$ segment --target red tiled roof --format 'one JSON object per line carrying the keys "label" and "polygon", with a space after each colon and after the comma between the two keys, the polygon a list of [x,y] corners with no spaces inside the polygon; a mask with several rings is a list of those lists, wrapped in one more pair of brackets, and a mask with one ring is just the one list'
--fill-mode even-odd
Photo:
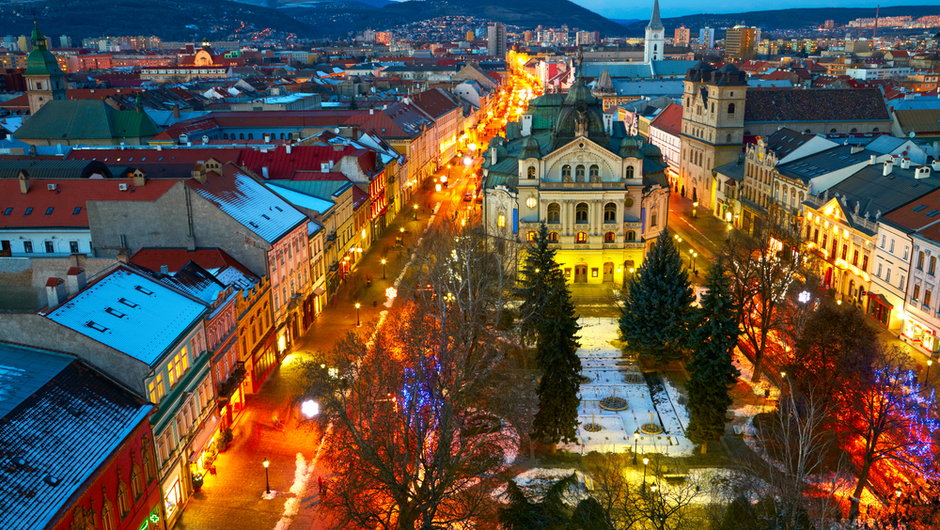
{"label": "red tiled roof", "polygon": [[[883,215],[882,219],[893,225],[910,232],[919,231],[939,220],[934,212],[934,216],[927,215],[940,209],[940,188],[922,196]],[[940,236],[935,227],[931,230],[924,230],[921,234],[935,241]]]}
{"label": "red tiled roof", "polygon": [[890,119],[887,107],[879,89],[766,89],[752,88],[747,91],[744,122],[776,122],[886,120]]}
{"label": "red tiled roof", "polygon": [[671,102],[666,108],[661,111],[651,123],[651,125],[669,134],[677,136],[681,133],[681,123],[683,112],[683,106]]}
{"label": "red tiled roof", "polygon": [[[172,180],[160,180],[148,181],[143,187],[136,187],[127,179],[30,179],[29,193],[21,194],[18,179],[1,179],[0,184],[0,228],[59,227],[88,227],[87,201],[156,201],[176,183]],[[128,190],[124,191],[119,190],[119,184],[127,184]],[[55,185],[55,190],[47,189],[50,184]]]}
{"label": "red tiled roof", "polygon": [[331,162],[335,163],[346,156],[353,156],[358,158],[361,168],[367,173],[372,173],[375,169],[375,152],[361,149],[350,146],[344,146],[340,151],[331,146],[310,145],[312,146],[292,146],[292,152],[288,154],[285,147],[281,147],[265,152],[247,149],[242,151],[238,161],[239,165],[246,166],[256,174],[262,175],[262,167],[268,167],[268,179],[290,179],[298,171],[306,170],[319,171],[322,163]]}
{"label": "red tiled roof", "polygon": [[97,160],[110,165],[124,165],[134,167],[152,164],[183,164],[191,166],[197,162],[213,158],[221,162],[237,162],[242,149],[203,148],[165,149],[158,150],[152,147],[151,149],[72,149],[65,159],[74,160]]}
{"label": "red tiled roof", "polygon": [[207,248],[191,251],[180,248],[145,248],[140,250],[131,257],[129,262],[153,271],[160,271],[161,266],[167,266],[169,273],[174,273],[178,271],[190,261],[207,270],[223,268],[227,266],[233,267],[245,274],[253,277],[255,275],[223,250],[218,248]]}
{"label": "red tiled roof", "polygon": [[[66,94],[67,100],[103,100],[116,95],[136,94],[143,91],[141,89],[133,88],[98,88],[94,89],[67,89]],[[28,97],[26,93],[1,103],[0,108],[14,109],[29,108]]]}
{"label": "red tiled roof", "polygon": [[439,88],[437,89],[425,90],[412,96],[415,105],[431,117],[438,118],[460,106],[455,99]]}

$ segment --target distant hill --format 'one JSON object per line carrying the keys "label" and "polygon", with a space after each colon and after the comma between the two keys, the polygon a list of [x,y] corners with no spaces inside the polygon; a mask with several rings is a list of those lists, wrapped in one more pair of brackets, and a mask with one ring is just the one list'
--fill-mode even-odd
{"label": "distant hill", "polygon": [[550,27],[559,27],[564,24],[585,30],[598,31],[605,35],[618,35],[624,32],[623,26],[568,0],[412,0],[403,2],[392,3],[375,10],[342,7],[341,2],[312,4],[306,3],[301,7],[284,7],[283,11],[306,23],[322,25],[325,19],[334,25],[334,30],[338,33],[367,28],[384,29],[398,25],[441,16],[455,15],[472,16],[533,28],[538,25]]}
{"label": "distant hill", "polygon": [[54,37],[65,34],[77,39],[107,35],[156,35],[166,40],[222,39],[239,32],[270,28],[274,31],[303,34],[315,31],[309,26],[276,9],[221,0],[39,0],[31,2],[12,2],[0,0],[0,35],[29,35],[34,20],[38,20],[44,33]]}
{"label": "distant hill", "polygon": [[[786,30],[819,27],[827,20],[834,20],[837,25],[845,25],[848,21],[858,18],[875,17],[875,8],[853,8],[801,8],[721,14],[699,14],[662,19],[667,30],[684,25],[695,30],[702,27],[725,28],[740,24],[760,27],[765,30]],[[909,15],[915,17],[940,14],[940,5],[934,6],[901,6],[881,7],[879,16],[896,16]],[[639,21],[627,25],[627,32],[633,36],[642,35],[647,22]]]}

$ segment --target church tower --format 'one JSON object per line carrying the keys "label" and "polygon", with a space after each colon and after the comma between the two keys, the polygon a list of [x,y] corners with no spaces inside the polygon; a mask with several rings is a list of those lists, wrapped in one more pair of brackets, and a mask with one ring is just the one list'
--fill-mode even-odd
{"label": "church tower", "polygon": [[35,115],[41,107],[51,100],[66,100],[66,95],[64,74],[61,70],[55,57],[48,49],[46,37],[41,33],[38,26],[34,26],[31,37],[33,48],[28,55],[26,61],[26,69],[23,75],[26,80],[28,100],[31,115]]}
{"label": "church tower", "polygon": [[660,18],[659,0],[654,0],[654,4],[651,19],[645,30],[644,62],[649,64],[653,61],[659,61],[664,59],[665,31],[664,27]]}

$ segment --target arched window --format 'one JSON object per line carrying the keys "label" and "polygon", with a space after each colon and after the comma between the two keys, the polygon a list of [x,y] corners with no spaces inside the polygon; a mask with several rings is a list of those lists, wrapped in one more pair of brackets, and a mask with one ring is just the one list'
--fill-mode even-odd
{"label": "arched window", "polygon": [[129,504],[128,500],[127,489],[124,481],[120,479],[117,489],[118,513],[122,519],[128,514],[129,510]]}
{"label": "arched window", "polygon": [[577,233],[575,242],[580,244],[587,243],[587,233],[582,231]]}
{"label": "arched window", "polygon": [[635,231],[628,231],[626,234],[626,241],[635,241],[636,239],[636,235]]}
{"label": "arched window", "polygon": [[633,166],[631,165],[632,166],[627,166],[625,175],[626,179],[633,179],[635,174],[635,170]]}
{"label": "arched window", "polygon": [[591,180],[593,181],[599,177],[599,166],[595,164],[590,166],[589,171],[589,175]]}
{"label": "arched window", "polygon": [[535,231],[529,231],[527,232],[527,236],[526,238],[528,242],[533,242],[536,240],[537,234]]}
{"label": "arched window", "polygon": [[529,166],[527,170],[527,177],[531,179],[534,179],[536,175],[536,170],[535,166]]}
{"label": "arched window", "polygon": [[735,112],[735,103],[729,103],[728,106],[728,113],[729,115],[733,115]]}
{"label": "arched window", "polygon": [[850,131],[850,133],[856,133],[858,132],[857,128],[852,128]]}
{"label": "arched window", "polygon": [[732,137],[732,136],[730,133],[726,135],[726,143],[731,143]]}
{"label": "arched window", "polygon": [[879,132],[880,130],[880,128],[878,127],[874,127],[872,130],[872,132]]}
{"label": "arched window", "polygon": [[141,450],[142,454],[142,459],[146,482],[148,484],[154,480],[156,476],[156,471],[151,453],[148,447],[149,439],[144,439],[144,444]]}
{"label": "arched window", "polygon": [[143,485],[141,471],[139,465],[135,463],[133,466],[130,479],[131,479],[131,488],[132,496],[135,501],[139,499],[143,492]]}
{"label": "arched window", "polygon": [[576,167],[576,177],[575,175],[576,182],[584,182],[585,176],[585,168],[583,165],[579,165],[577,166]]}
{"label": "arched window", "polygon": [[556,224],[560,223],[560,205],[557,203],[550,203],[547,208],[547,222],[551,224]]}
{"label": "arched window", "polygon": [[615,242],[615,233],[611,231],[605,233],[605,235],[604,239],[605,243],[611,243]]}
{"label": "arched window", "polygon": [[101,510],[101,519],[103,530],[114,530],[116,527],[115,523],[113,506],[109,499],[106,496]]}
{"label": "arched window", "polygon": [[830,129],[830,133],[836,133],[838,129],[832,128]]}
{"label": "arched window", "polygon": [[604,209],[604,223],[616,223],[616,218],[617,208],[615,203],[611,202],[605,204]]}
{"label": "arched window", "polygon": [[571,176],[571,166],[567,164],[566,164],[562,166],[562,176],[563,180],[570,180]]}
{"label": "arched window", "polygon": [[651,211],[650,220],[650,226],[653,228],[657,227],[658,223],[658,214],[656,210]]}
{"label": "arched window", "polygon": [[588,223],[588,218],[589,208],[587,203],[582,202],[577,204],[576,209],[575,222],[580,224],[581,223]]}
{"label": "arched window", "polygon": [[238,138],[240,140],[244,140],[245,138],[245,137],[244,133],[239,133]]}
{"label": "arched window", "polygon": [[558,233],[556,232],[549,232],[548,236],[548,240],[551,242],[557,242],[558,240]]}

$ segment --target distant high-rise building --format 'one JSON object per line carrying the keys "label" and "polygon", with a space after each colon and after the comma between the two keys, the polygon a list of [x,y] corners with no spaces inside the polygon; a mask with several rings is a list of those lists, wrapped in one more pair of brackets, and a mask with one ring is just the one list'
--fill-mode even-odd
{"label": "distant high-rise building", "polygon": [[72,46],[72,41],[70,36],[66,35],[61,35],[59,38],[59,47],[62,48],[71,48]]}
{"label": "distant high-rise building", "polygon": [[835,27],[835,21],[831,19],[825,21],[822,28],[826,29],[834,29]]}
{"label": "distant high-rise building", "polygon": [[466,41],[471,42],[475,40],[476,40],[475,35],[475,34],[472,30],[468,30],[466,33],[465,38]]}
{"label": "distant high-rise building", "polygon": [[654,0],[652,15],[650,21],[645,30],[644,62],[648,64],[654,61],[663,60],[664,56],[665,30],[660,17],[659,0]]}
{"label": "distant high-rise building", "polygon": [[706,49],[710,49],[714,48],[715,44],[715,32],[714,28],[709,27],[705,27],[700,29],[699,34],[699,46]]}
{"label": "distant high-rise building", "polygon": [[691,36],[691,30],[683,25],[674,30],[674,37],[673,41],[675,46],[687,46],[690,44]]}
{"label": "distant high-rise building", "polygon": [[390,45],[392,40],[392,33],[387,31],[377,31],[375,35],[375,42],[383,44]]}
{"label": "distant high-rise building", "polygon": [[576,34],[576,45],[588,45],[597,43],[599,40],[599,32],[583,31],[578,31]]}
{"label": "distant high-rise building", "polygon": [[487,33],[487,45],[488,55],[503,58],[505,57],[507,49],[507,40],[505,24],[498,22],[488,24]]}
{"label": "distant high-rise building", "polygon": [[760,29],[756,27],[739,26],[727,29],[725,40],[725,52],[727,57],[739,59],[751,59],[755,54],[756,50],[756,46],[760,38]]}
{"label": "distant high-rise building", "polygon": [[18,36],[16,41],[19,51],[23,52],[27,52],[31,50],[31,46],[30,45],[29,40],[25,35]]}

